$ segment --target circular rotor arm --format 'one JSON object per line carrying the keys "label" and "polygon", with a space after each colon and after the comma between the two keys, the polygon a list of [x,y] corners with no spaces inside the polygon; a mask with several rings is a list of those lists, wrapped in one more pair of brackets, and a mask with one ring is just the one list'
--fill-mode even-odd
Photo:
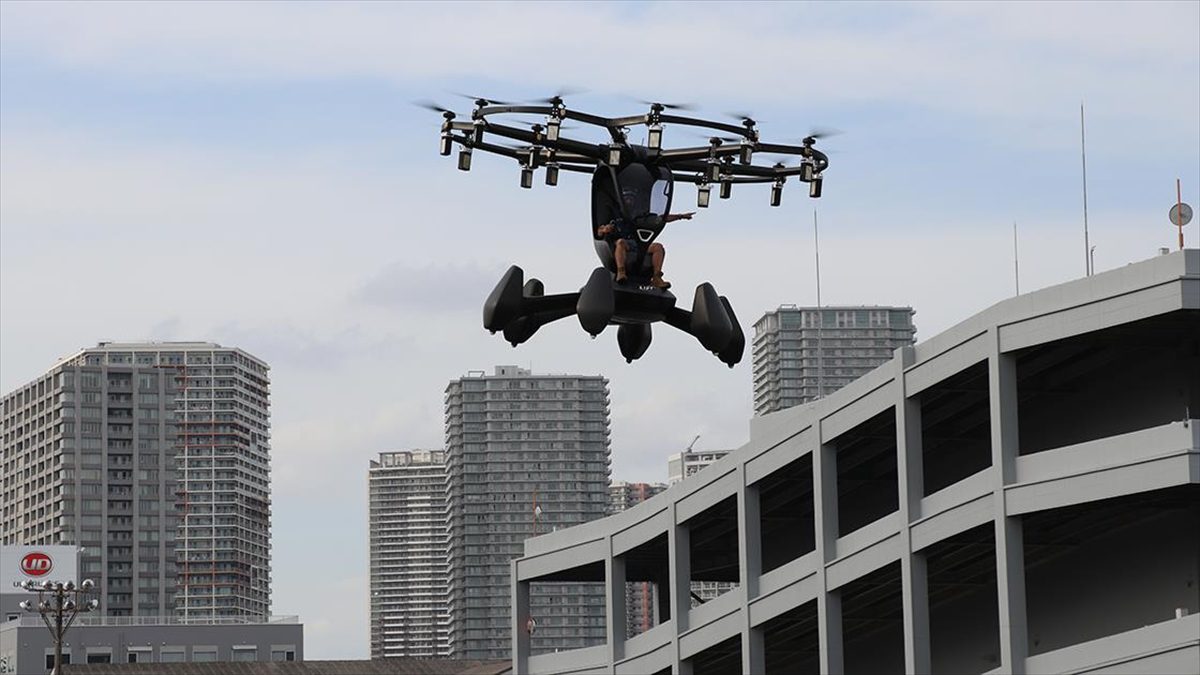
{"label": "circular rotor arm", "polygon": [[[759,133],[752,119],[744,119],[740,125],[666,113],[661,106],[652,106],[647,114],[609,118],[567,108],[560,96],[538,104],[515,104],[480,101],[467,120],[453,117],[453,112],[430,104],[423,106],[443,113],[443,140],[461,145],[467,153],[474,148],[515,159],[533,168],[552,163],[558,168],[576,172],[591,172],[598,164],[612,162],[617,150],[629,151],[632,147],[627,138],[628,128],[643,125],[660,134],[647,147],[638,149],[650,159],[669,166],[675,179],[687,183],[777,183],[788,177],[798,176],[801,181],[814,182],[829,165],[828,156],[814,147],[818,134],[811,134],[799,145],[759,142]],[[732,137],[713,136],[708,145],[667,149],[657,147],[661,138],[660,123],[715,131]],[[609,131],[610,143],[597,143],[567,138],[561,133],[561,123],[566,119]],[[546,125],[534,124],[528,129],[488,119],[512,114],[545,115]],[[756,164],[752,161],[759,152],[796,157],[798,165],[788,166],[780,162]],[[518,148],[485,140],[488,133],[526,145]]]}

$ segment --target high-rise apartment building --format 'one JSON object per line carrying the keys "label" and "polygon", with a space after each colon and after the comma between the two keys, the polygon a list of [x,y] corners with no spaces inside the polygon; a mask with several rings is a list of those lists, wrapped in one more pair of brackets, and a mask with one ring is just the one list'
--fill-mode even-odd
{"label": "high-rise apartment building", "polygon": [[[524,554],[524,539],[603,517],[607,506],[610,470],[608,381],[600,376],[566,375],[538,375],[514,366],[498,366],[491,376],[477,370],[449,383],[445,395],[448,484],[450,587],[450,645],[452,657],[470,659],[504,659],[510,655],[512,616],[510,585],[510,560]],[[533,592],[528,617],[521,617],[531,632],[535,651],[551,651],[602,643],[605,639],[604,606],[597,584],[582,582],[540,584]]]}
{"label": "high-rise apartment building", "polygon": [[[626,623],[626,637],[632,637],[648,630],[657,623],[657,595],[654,583],[647,581],[627,582],[625,603]],[[651,483],[615,481],[609,487],[609,514],[617,513],[633,507],[666,490],[668,485],[661,483]]]}
{"label": "high-rise apartment building", "polygon": [[369,471],[369,504],[371,655],[373,659],[394,657],[435,658],[448,656],[449,614],[447,608],[447,560],[446,467],[444,451],[413,450],[381,453],[378,460],[371,460]]}
{"label": "high-rise apartment building", "polygon": [[911,307],[847,306],[800,307],[786,305],[765,314],[754,324],[753,367],[755,415],[762,415],[816,400],[833,392],[891,359],[895,349],[914,344],[916,330],[912,320],[915,313]]}
{"label": "high-rise apartment building", "polygon": [[687,450],[668,457],[668,484],[672,485],[692,475],[727,455],[731,450],[715,450],[699,451]]}
{"label": "high-rise apartment building", "polygon": [[269,385],[267,364],[241,350],[210,343],[168,342],[164,343],[102,343],[61,360],[40,377],[3,397],[2,506],[0,533],[5,544],[66,543],[81,546],[80,574],[97,580],[102,612],[116,616],[163,616],[174,613],[186,618],[270,614],[270,510]]}
{"label": "high-rise apartment building", "polygon": [[652,497],[667,489],[668,485],[661,483],[627,482],[622,481],[613,481],[609,487],[609,514],[623,511]]}

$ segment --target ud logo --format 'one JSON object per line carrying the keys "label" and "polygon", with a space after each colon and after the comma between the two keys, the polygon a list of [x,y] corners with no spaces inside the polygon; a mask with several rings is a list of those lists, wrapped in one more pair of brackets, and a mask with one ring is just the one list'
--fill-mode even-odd
{"label": "ud logo", "polygon": [[21,571],[28,576],[35,577],[40,577],[45,575],[50,572],[53,567],[53,562],[49,555],[41,552],[31,552],[22,558],[20,564]]}

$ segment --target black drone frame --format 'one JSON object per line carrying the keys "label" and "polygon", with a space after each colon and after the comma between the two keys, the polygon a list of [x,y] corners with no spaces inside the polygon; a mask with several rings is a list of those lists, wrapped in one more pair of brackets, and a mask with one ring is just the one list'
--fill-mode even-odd
{"label": "black drone frame", "polygon": [[[771,206],[779,206],[785,180],[793,176],[809,184],[809,197],[819,198],[822,190],[822,173],[829,163],[827,156],[813,146],[820,134],[813,134],[803,139],[801,145],[774,144],[761,142],[755,120],[744,116],[740,125],[666,113],[668,105],[653,102],[645,115],[609,118],[568,109],[558,95],[539,105],[497,104],[484,98],[477,99],[469,121],[457,121],[455,112],[438,108],[443,116],[440,153],[449,156],[455,143],[461,147],[457,167],[469,171],[474,148],[517,160],[521,166],[521,187],[532,188],[534,170],[545,167],[547,185],[557,185],[559,169],[590,174],[600,162],[616,166],[634,152],[628,138],[628,128],[642,125],[647,126],[646,159],[671,166],[674,180],[698,185],[698,207],[708,207],[711,185],[720,185],[720,197],[729,198],[733,184],[772,183]],[[663,124],[675,124],[732,135],[724,137],[713,135],[706,146],[663,149]],[[607,129],[612,143],[600,144],[570,139],[560,132],[566,119]],[[545,115],[545,124],[534,124],[527,129],[494,122],[488,117],[513,114]],[[754,164],[755,154],[793,155],[802,159],[796,167],[778,161],[770,165]],[[524,143],[527,147],[512,147],[486,140],[487,133]]]}
{"label": "black drone frame", "polygon": [[[426,104],[443,114],[439,152],[446,157],[459,145],[458,169],[469,172],[474,149],[515,159],[521,166],[521,187],[531,189],[535,170],[545,168],[545,183],[556,186],[560,170],[593,174],[591,228],[602,266],[595,269],[580,292],[546,295],[541,280],[525,280],[522,268],[512,265],[484,303],[484,328],[502,333],[514,347],[528,340],[541,326],[575,314],[584,330],[595,337],[608,325],[618,325],[617,343],[628,362],[640,358],[651,344],[651,324],[660,321],[688,333],[731,368],[744,354],[745,338],[731,304],[706,281],[697,287],[690,312],[675,306],[676,297],[652,279],[648,256],[638,254],[623,281],[617,281],[611,241],[600,236],[598,228],[615,217],[635,222],[640,249],[651,246],[668,219],[674,181],[698,185],[697,206],[708,207],[712,184],[720,185],[720,198],[730,198],[733,184],[771,183],[771,206],[779,206],[785,180],[793,176],[809,184],[809,197],[821,197],[822,173],[829,164],[827,156],[813,147],[820,134],[811,134],[798,145],[767,144],[760,140],[755,120],[743,116],[739,125],[665,113],[674,106],[653,102],[645,115],[609,118],[567,109],[559,95],[537,104],[509,104],[478,98],[468,121],[458,121],[455,112]],[[706,146],[663,149],[663,124],[680,125],[733,136],[712,136]],[[561,133],[567,119],[608,130],[610,143],[593,143],[568,138]],[[648,199],[654,185],[665,185],[664,202],[658,206],[624,204],[627,189]],[[545,122],[522,128],[488,119],[495,115],[545,115]],[[754,164],[759,153],[800,157],[797,166]],[[646,145],[629,143],[629,128],[640,125],[647,127]],[[517,148],[487,139],[488,134],[527,144]]]}

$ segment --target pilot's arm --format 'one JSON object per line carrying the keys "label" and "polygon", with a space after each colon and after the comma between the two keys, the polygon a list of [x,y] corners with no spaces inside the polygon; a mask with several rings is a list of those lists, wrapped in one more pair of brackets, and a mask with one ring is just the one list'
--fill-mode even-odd
{"label": "pilot's arm", "polygon": [[684,212],[686,213],[669,214],[664,218],[664,222],[672,222],[678,220],[690,220],[695,214],[695,212]]}
{"label": "pilot's arm", "polygon": [[598,237],[602,238],[607,236],[615,232],[616,228],[614,223],[610,222],[599,226],[597,229],[597,233]]}

